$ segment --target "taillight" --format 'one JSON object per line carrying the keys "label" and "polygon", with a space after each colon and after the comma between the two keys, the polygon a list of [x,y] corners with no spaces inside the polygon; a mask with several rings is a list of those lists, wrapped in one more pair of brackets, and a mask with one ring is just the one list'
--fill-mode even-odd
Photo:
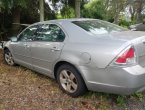
{"label": "taillight", "polygon": [[136,58],[135,51],[133,47],[130,47],[128,48],[124,51],[119,54],[116,58],[114,62],[116,63],[114,64],[131,64],[136,63]]}

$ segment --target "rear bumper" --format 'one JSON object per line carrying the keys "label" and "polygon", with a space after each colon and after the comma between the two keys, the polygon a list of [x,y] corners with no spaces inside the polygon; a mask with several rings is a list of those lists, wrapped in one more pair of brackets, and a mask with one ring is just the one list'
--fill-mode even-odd
{"label": "rear bumper", "polygon": [[81,70],[82,75],[84,78],[87,86],[89,90],[103,92],[119,94],[131,94],[138,91],[143,91],[145,88],[145,68],[144,68],[139,65],[134,65],[136,66],[126,67],[107,67],[106,69],[88,68],[84,67],[80,67],[80,72]]}

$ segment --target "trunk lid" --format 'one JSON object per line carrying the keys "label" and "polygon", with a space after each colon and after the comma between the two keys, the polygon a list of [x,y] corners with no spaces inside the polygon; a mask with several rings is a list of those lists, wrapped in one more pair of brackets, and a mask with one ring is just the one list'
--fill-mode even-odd
{"label": "trunk lid", "polygon": [[[109,34],[109,38],[116,40],[121,40],[128,41],[133,40],[139,38],[143,36],[145,36],[145,32],[137,31],[124,31],[120,32],[116,32],[112,33]],[[108,37],[108,36],[107,35],[107,37]]]}
{"label": "trunk lid", "polygon": [[110,37],[117,39],[124,40],[128,41],[129,43],[134,45],[135,50],[137,59],[137,61],[139,64],[140,65],[144,67],[145,67],[145,32],[135,31],[124,31],[126,32],[116,33],[112,33]]}
{"label": "trunk lid", "polygon": [[[125,32],[120,32],[110,33],[108,39],[116,40],[125,41],[126,41],[126,44],[129,44],[134,46],[137,59],[138,64],[142,66],[143,67],[145,67],[145,32],[137,31],[123,31]],[[105,36],[101,38],[106,38],[107,40],[107,36],[103,35]]]}

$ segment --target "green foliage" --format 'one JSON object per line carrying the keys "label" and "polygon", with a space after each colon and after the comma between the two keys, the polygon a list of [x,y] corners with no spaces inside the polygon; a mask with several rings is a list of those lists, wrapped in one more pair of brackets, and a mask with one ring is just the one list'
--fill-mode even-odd
{"label": "green foliage", "polygon": [[120,13],[125,11],[125,9],[127,6],[128,5],[127,0],[91,0],[91,1],[84,5],[84,9],[82,9],[82,16],[86,18],[92,18],[103,19],[108,21],[113,22],[117,24],[120,22],[118,22],[120,18]]}
{"label": "green foliage", "polygon": [[119,23],[120,26],[125,27],[129,27],[131,24],[131,22],[124,20],[120,20]]}
{"label": "green foliage", "polygon": [[139,92],[136,93],[132,96],[140,100],[141,101],[142,101],[144,97],[143,93]]}
{"label": "green foliage", "polygon": [[84,99],[97,98],[99,99],[100,103],[100,109],[104,109],[107,110],[106,106],[107,107],[108,107],[105,103],[106,101],[112,99],[110,100],[114,102],[119,106],[124,108],[125,107],[126,107],[127,100],[127,96],[123,96],[119,95],[109,94],[98,92],[90,92],[86,93],[83,97]]}
{"label": "green foliage", "polygon": [[62,18],[74,18],[75,16],[75,14],[74,9],[68,6],[64,6],[61,11]]}
{"label": "green foliage", "polygon": [[2,8],[8,11],[9,13],[11,10],[11,9],[19,7],[22,8],[26,8],[27,6],[27,0],[1,0],[1,4]]}
{"label": "green foliage", "polygon": [[[39,6],[39,0],[0,0],[0,10],[1,8],[0,15],[0,32],[6,32],[7,34],[8,35],[3,35],[4,37],[8,37],[13,35],[14,29],[11,29],[15,26],[11,24],[14,23],[19,23],[19,20],[21,24],[31,24],[35,22],[38,22],[39,20],[39,12],[38,14]],[[56,18],[55,15],[54,11],[51,10],[47,3],[45,3],[44,6],[45,16],[45,20],[51,19],[55,19]],[[23,26],[15,25],[16,26],[19,28],[20,28]],[[17,11],[19,11],[19,13],[16,13]],[[19,30],[18,28],[16,31],[16,33],[18,29]],[[15,13],[16,14],[14,14],[14,11]],[[15,15],[16,15],[17,16],[13,16]],[[15,21],[16,20],[18,21]]]}
{"label": "green foliage", "polygon": [[13,7],[17,7],[26,8],[27,6],[27,2],[28,4],[27,0],[12,0],[12,5]]}
{"label": "green foliage", "polygon": [[[66,6],[68,6],[74,9],[75,9],[75,0],[53,0],[55,3],[59,1]],[[87,1],[85,0],[80,0],[82,5]]]}
{"label": "green foliage", "polygon": [[57,20],[58,19],[63,19],[62,15],[59,13],[56,15]]}
{"label": "green foliage", "polygon": [[127,102],[126,96],[117,96],[117,99],[116,100],[118,105],[121,106],[126,106],[126,100]]}
{"label": "green foliage", "polygon": [[27,4],[27,8],[22,11],[21,12],[21,21],[20,19],[21,23],[30,24],[31,24],[35,22],[39,21],[39,15],[38,11],[39,7],[39,3],[38,0],[33,1],[35,0],[26,0]]}
{"label": "green foliage", "polygon": [[105,5],[103,4],[105,4],[105,0],[93,0],[91,1],[87,4],[84,5],[84,10],[82,10],[82,16],[87,18],[91,18],[104,19],[106,14],[106,11],[103,9],[105,9]]}

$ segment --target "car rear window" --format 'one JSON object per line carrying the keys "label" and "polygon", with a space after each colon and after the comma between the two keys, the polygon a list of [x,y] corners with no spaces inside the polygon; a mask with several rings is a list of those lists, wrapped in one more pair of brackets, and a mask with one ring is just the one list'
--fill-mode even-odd
{"label": "car rear window", "polygon": [[93,34],[104,34],[114,32],[126,31],[128,29],[125,29],[119,26],[105,21],[97,20],[83,20],[81,21],[73,21],[72,23],[87,31],[88,32],[92,33]]}

